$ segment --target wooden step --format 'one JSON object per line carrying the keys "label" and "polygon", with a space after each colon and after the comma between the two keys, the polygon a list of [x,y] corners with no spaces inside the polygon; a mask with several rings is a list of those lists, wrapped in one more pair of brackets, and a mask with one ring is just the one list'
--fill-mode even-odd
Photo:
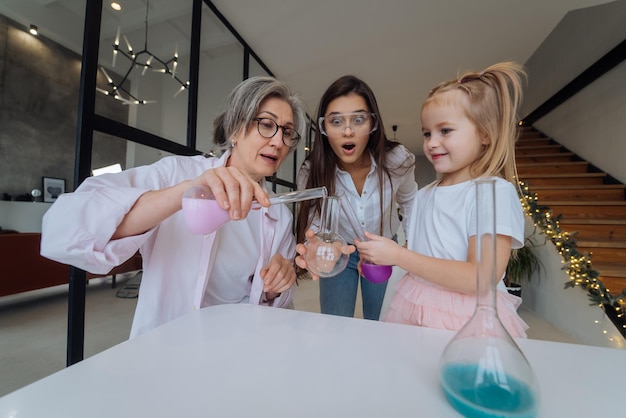
{"label": "wooden step", "polygon": [[539,206],[544,206],[550,209],[554,217],[558,217],[560,229],[574,235],[578,252],[590,254],[592,265],[600,274],[599,278],[613,296],[619,295],[626,287],[626,213],[625,186],[621,184],[614,184],[606,173],[588,172],[590,165],[585,161],[577,161],[578,157],[552,139],[533,128],[522,127],[515,148],[518,176],[537,197]]}
{"label": "wooden step", "polygon": [[592,263],[601,262],[618,264],[623,263],[626,268],[626,243],[613,241],[612,242],[600,241],[594,241],[576,240],[578,252],[579,251],[584,254],[589,254],[592,261]]}
{"label": "wooden step", "polygon": [[528,138],[524,138],[520,137],[515,143],[516,147],[537,147],[551,145],[557,144],[550,138],[546,137]]}
{"label": "wooden step", "polygon": [[614,297],[618,295],[626,288],[626,264],[620,263],[592,262],[592,268],[598,271],[600,280]]}
{"label": "wooden step", "polygon": [[531,146],[527,146],[519,145],[515,147],[515,152],[516,156],[525,155],[529,155],[551,153],[557,153],[565,150],[563,148],[560,144],[549,144],[551,145]]}
{"label": "wooden step", "polygon": [[605,173],[569,173],[551,174],[531,173],[529,172],[519,176],[520,179],[525,182],[530,189],[537,186],[558,185],[586,185],[603,184],[606,177],[607,177]]}
{"label": "wooden step", "polygon": [[524,130],[526,129],[519,131],[519,137],[520,139],[525,138],[523,139],[532,138],[547,138],[547,136],[541,132],[536,130]]}
{"label": "wooden step", "polygon": [[561,215],[563,219],[571,218],[580,219],[626,219],[626,201],[599,201],[595,202],[581,201],[560,201],[540,200],[539,204],[550,208],[554,217]]}
{"label": "wooden step", "polygon": [[602,275],[599,279],[604,285],[609,293],[614,296],[617,296],[623,293],[626,288],[626,277],[612,277],[614,276],[606,277],[602,277]]}
{"label": "wooden step", "polygon": [[[580,248],[610,249],[616,250],[617,253],[621,249],[626,249],[626,241],[622,240],[600,240],[602,239],[594,240],[579,239],[577,241],[577,246]],[[622,260],[626,266],[626,257]]]}
{"label": "wooden step", "polygon": [[596,201],[601,200],[605,201],[614,200],[624,200],[625,196],[624,194],[625,186],[618,184],[601,184],[603,185],[549,186],[535,186],[529,189],[537,195],[538,199],[543,200],[575,200]]}
{"label": "wooden step", "polygon": [[558,224],[562,230],[571,233],[577,232],[576,240],[605,241],[615,241],[626,240],[626,219],[619,220],[603,219],[561,219]]}
{"label": "wooden step", "polygon": [[555,162],[567,162],[572,161],[575,154],[570,152],[562,152],[560,153],[541,154],[529,155],[521,155],[516,157],[516,163],[518,164],[544,163]]}
{"label": "wooden step", "polygon": [[587,161],[569,161],[571,162],[551,163],[543,163],[521,164],[517,164],[517,170],[520,177],[527,173],[555,174],[570,173],[583,173],[587,172],[589,164]]}
{"label": "wooden step", "polygon": [[610,278],[626,278],[626,265],[623,263],[593,262],[592,260],[592,268],[598,271],[601,277]]}

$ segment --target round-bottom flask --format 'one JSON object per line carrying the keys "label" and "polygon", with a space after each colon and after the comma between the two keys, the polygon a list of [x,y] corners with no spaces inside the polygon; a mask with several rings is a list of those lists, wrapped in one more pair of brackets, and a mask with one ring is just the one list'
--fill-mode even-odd
{"label": "round-bottom flask", "polygon": [[207,235],[215,231],[231,219],[230,218],[228,211],[222,209],[216,201],[210,189],[206,187],[194,186],[184,192],[182,200],[182,208],[186,225],[191,233],[196,234]]}
{"label": "round-bottom flask", "polygon": [[477,283],[477,302],[475,311],[472,317],[447,345],[440,360],[440,382],[449,403],[464,416],[485,418],[496,417],[528,418],[536,416],[539,399],[539,393],[536,379],[528,361],[500,320],[496,308],[496,287],[498,278],[496,274],[495,217],[495,179],[477,179],[476,184],[478,233],[476,237],[478,262]]}
{"label": "round-bottom flask", "polygon": [[347,243],[343,237],[337,233],[339,216],[341,209],[341,201],[340,197],[334,196],[330,196],[323,199],[321,214],[321,223],[319,232],[310,239],[305,242],[307,250],[304,258],[307,263],[307,270],[321,277],[331,277],[336,275],[345,269],[350,256],[343,251]]}
{"label": "round-bottom flask", "polygon": [[364,277],[371,282],[377,284],[386,282],[390,278],[393,271],[392,266],[388,265],[380,265],[369,262],[364,260],[361,265],[362,272]]}
{"label": "round-bottom flask", "polygon": [[[221,208],[216,201],[214,195],[208,187],[200,186],[192,186],[183,193],[182,202],[182,208],[186,225],[191,233],[207,235],[215,231],[230,220],[230,216],[228,211]],[[316,188],[308,189],[283,193],[272,196],[269,199],[271,204],[289,203],[325,197],[327,194],[327,189],[324,186]],[[262,206],[253,200],[252,205],[252,209],[258,209]]]}

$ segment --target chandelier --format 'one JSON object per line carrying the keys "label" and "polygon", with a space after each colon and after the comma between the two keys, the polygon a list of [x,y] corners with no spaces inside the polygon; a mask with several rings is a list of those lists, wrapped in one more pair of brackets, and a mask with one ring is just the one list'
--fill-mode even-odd
{"label": "chandelier", "polygon": [[118,54],[120,54],[131,63],[120,82],[116,83],[102,66],[99,68],[107,80],[107,89],[97,88],[97,91],[114,98],[126,105],[142,105],[150,103],[155,103],[156,101],[139,99],[125,88],[124,85],[135,68],[141,69],[142,77],[148,69],[169,76],[181,86],[174,95],[175,98],[180,92],[189,88],[189,81],[184,82],[176,75],[176,71],[178,63],[178,53],[176,47],[173,57],[166,61],[160,58],[148,49],[148,22],[149,0],[147,0],[146,6],[144,48],[136,53],[125,35],[123,37],[126,44],[126,51],[120,48],[120,28],[118,28],[113,47],[112,67],[115,67]]}

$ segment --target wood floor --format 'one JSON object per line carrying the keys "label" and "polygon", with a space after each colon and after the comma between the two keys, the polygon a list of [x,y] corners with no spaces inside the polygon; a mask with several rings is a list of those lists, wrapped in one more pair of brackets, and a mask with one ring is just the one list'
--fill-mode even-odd
{"label": "wood floor", "polygon": [[524,128],[516,145],[516,159],[519,178],[528,186],[530,191],[536,194],[540,205],[549,207],[554,217],[560,215],[559,224],[561,230],[572,233],[577,231],[576,242],[578,250],[583,253],[589,253],[593,268],[599,272],[600,279],[613,295],[621,293],[626,287],[626,209],[625,186],[571,152],[550,138],[532,128]]}

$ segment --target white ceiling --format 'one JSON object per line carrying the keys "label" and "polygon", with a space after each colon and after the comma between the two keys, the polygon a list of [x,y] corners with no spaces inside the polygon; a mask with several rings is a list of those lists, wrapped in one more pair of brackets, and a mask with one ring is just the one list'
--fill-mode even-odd
{"label": "white ceiling", "polygon": [[[396,137],[417,154],[422,154],[419,115],[419,108],[428,91],[438,82],[454,77],[462,70],[478,70],[498,61],[511,60],[524,64],[568,11],[610,2],[605,0],[377,0],[212,0],[215,5],[278,78],[286,81],[303,95],[311,115],[315,113],[318,99],[329,84],[341,75],[353,74],[365,80],[373,89],[378,99],[388,136],[393,138],[392,125],[398,125]],[[24,25],[37,24],[42,34],[79,53],[81,49],[85,0],[0,0],[0,13]],[[170,51],[177,47],[181,56],[188,41],[191,1],[173,0],[149,0],[150,42]],[[102,27],[104,44],[109,46],[118,26],[123,27],[125,32],[136,30],[142,38],[146,12],[146,0],[118,0],[124,6],[122,12],[113,12],[105,1]],[[214,31],[204,31],[202,45],[216,49],[231,40],[228,34]]]}

